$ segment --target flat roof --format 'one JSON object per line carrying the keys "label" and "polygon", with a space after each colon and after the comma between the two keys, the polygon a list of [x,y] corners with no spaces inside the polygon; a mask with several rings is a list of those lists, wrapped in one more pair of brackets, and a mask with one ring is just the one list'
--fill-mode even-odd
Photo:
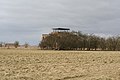
{"label": "flat roof", "polygon": [[68,28],[53,28],[53,30],[71,30]]}

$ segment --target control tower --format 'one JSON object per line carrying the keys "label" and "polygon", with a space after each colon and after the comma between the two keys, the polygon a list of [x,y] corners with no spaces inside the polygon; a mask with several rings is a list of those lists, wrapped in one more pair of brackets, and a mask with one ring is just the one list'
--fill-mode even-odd
{"label": "control tower", "polygon": [[70,29],[68,28],[52,28],[53,32],[52,32],[48,34],[42,34],[42,40],[43,40],[48,36],[51,34],[56,34],[64,32],[69,32]]}

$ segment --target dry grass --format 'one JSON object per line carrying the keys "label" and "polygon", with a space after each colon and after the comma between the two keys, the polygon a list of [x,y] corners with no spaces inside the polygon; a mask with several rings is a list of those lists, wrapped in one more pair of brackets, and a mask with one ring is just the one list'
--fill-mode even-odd
{"label": "dry grass", "polygon": [[32,50],[10,50],[0,49],[0,80],[120,80],[120,52],[107,52],[109,51],[103,52],[94,52],[72,51],[50,51]]}

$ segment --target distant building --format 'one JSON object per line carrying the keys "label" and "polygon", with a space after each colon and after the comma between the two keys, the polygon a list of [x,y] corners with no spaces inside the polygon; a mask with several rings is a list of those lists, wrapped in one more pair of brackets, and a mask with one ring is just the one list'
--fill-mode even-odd
{"label": "distant building", "polygon": [[13,43],[5,43],[5,45],[4,46],[8,48],[14,48],[15,46],[15,44]]}
{"label": "distant building", "polygon": [[42,34],[42,40],[46,38],[49,34]]}

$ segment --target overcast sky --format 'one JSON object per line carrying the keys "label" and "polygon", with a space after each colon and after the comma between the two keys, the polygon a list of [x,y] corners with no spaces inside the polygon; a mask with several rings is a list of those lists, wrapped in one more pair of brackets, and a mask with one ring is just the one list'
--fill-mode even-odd
{"label": "overcast sky", "polygon": [[101,34],[110,35],[116,35],[120,33],[120,0],[0,0],[0,41],[10,42],[19,41],[22,43],[27,42],[30,44],[38,44],[39,41],[42,33],[48,33],[52,31],[51,29],[54,27],[67,27],[71,29],[72,30],[81,31],[85,33],[93,33],[103,35]]}

